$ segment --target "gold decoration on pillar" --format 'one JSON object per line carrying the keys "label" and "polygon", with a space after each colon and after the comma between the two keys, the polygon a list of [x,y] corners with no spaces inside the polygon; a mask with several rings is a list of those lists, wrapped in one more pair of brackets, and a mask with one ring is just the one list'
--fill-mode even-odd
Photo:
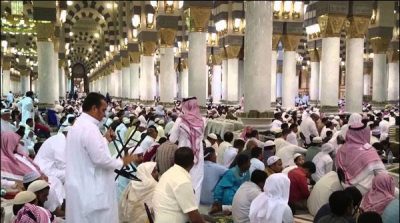
{"label": "gold decoration on pillar", "polygon": [[59,68],[60,68],[64,67],[65,63],[65,59],[59,59],[58,64]]}
{"label": "gold decoration on pillar", "polygon": [[30,70],[28,69],[21,69],[20,71],[20,75],[23,76],[29,76],[30,74]]}
{"label": "gold decoration on pillar", "polygon": [[59,38],[53,37],[52,41],[53,40],[54,47],[54,51],[57,52],[59,51],[59,47],[60,43],[59,42]]}
{"label": "gold decoration on pillar", "polygon": [[220,65],[222,64],[222,60],[221,56],[217,54],[218,55],[212,55],[212,64],[215,65]]}
{"label": "gold decoration on pillar", "polygon": [[190,32],[206,32],[208,27],[208,24],[211,12],[211,9],[208,7],[190,6],[185,12],[185,16],[187,25],[188,25]]}
{"label": "gold decoration on pillar", "polygon": [[142,52],[144,56],[152,56],[155,51],[157,46],[156,43],[157,42],[151,41],[145,41],[141,43],[142,47]]}
{"label": "gold decoration on pillar", "polygon": [[132,63],[140,63],[140,52],[130,52],[128,53],[129,55],[131,64]]}
{"label": "gold decoration on pillar", "polygon": [[370,20],[370,18],[358,16],[354,16],[350,18],[349,19],[346,23],[346,30],[347,38],[364,38],[366,32],[367,32]]}
{"label": "gold decoration on pillar", "polygon": [[340,37],[341,31],[345,21],[346,21],[346,16],[344,15],[330,15],[326,14],[328,15],[323,15],[319,17],[318,18],[318,23],[320,27],[321,36],[324,38],[329,37]]}
{"label": "gold decoration on pillar", "polygon": [[272,49],[273,51],[277,51],[278,44],[280,40],[282,35],[278,34],[273,34],[272,39]]}
{"label": "gold decoration on pillar", "polygon": [[221,60],[226,60],[227,58],[226,52],[225,52],[224,48],[221,48],[219,51],[219,55],[221,58]]}
{"label": "gold decoration on pillar", "polygon": [[173,47],[174,45],[176,33],[177,32],[175,29],[169,28],[160,28],[158,32],[159,36],[161,41],[160,42],[162,47]]}
{"label": "gold decoration on pillar", "polygon": [[10,70],[11,68],[11,58],[9,57],[3,57],[2,66],[3,70]]}
{"label": "gold decoration on pillar", "polygon": [[129,67],[130,57],[128,56],[124,57],[121,57],[122,67]]}
{"label": "gold decoration on pillar", "polygon": [[241,49],[241,46],[235,45],[230,45],[225,47],[226,53],[228,59],[233,59],[238,57]]}
{"label": "gold decoration on pillar", "polygon": [[115,61],[115,67],[117,70],[121,70],[122,68],[122,62],[120,58],[119,60]]}
{"label": "gold decoration on pillar", "polygon": [[53,37],[54,37],[54,30],[55,28],[53,23],[38,23],[36,24],[37,36],[37,41],[41,42],[51,42]]}
{"label": "gold decoration on pillar", "polygon": [[182,69],[188,69],[188,65],[186,60],[181,60],[181,63]]}
{"label": "gold decoration on pillar", "polygon": [[302,36],[298,35],[284,35],[282,36],[282,40],[283,46],[285,51],[296,51],[297,48],[299,43]]}
{"label": "gold decoration on pillar", "polygon": [[312,49],[308,51],[310,57],[310,61],[313,62],[318,62],[320,61],[320,57],[319,53],[317,49]]}
{"label": "gold decoration on pillar", "polygon": [[386,53],[388,47],[390,42],[390,40],[389,38],[379,37],[374,37],[370,39],[370,43],[372,47],[374,55],[375,54],[381,54]]}
{"label": "gold decoration on pillar", "polygon": [[395,49],[391,48],[389,48],[387,52],[388,62],[389,63],[395,63],[399,61],[399,51]]}

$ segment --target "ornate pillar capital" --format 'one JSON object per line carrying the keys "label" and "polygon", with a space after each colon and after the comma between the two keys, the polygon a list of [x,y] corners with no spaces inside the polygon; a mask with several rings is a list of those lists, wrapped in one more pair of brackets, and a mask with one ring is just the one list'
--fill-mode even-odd
{"label": "ornate pillar capital", "polygon": [[283,35],[282,38],[283,46],[285,51],[296,51],[297,48],[300,41],[301,37],[300,35],[294,35],[290,34],[288,35]]}
{"label": "ornate pillar capital", "polygon": [[54,33],[55,27],[53,23],[37,23],[36,25],[37,37],[37,41],[41,42],[51,42],[53,37],[54,37]]}
{"label": "ornate pillar capital", "polygon": [[21,76],[30,76],[30,70],[25,68],[22,68],[20,71]]}
{"label": "ornate pillar capital", "polygon": [[168,28],[160,28],[158,32],[159,36],[161,41],[160,42],[161,47],[173,47],[174,45],[176,33],[177,32],[176,29]]}
{"label": "ornate pillar capital", "polygon": [[216,54],[212,56],[212,64],[215,65],[221,65],[222,63],[222,59],[220,55]]}
{"label": "ornate pillar capital", "polygon": [[59,48],[60,44],[59,38],[55,37],[52,38],[52,39],[54,46],[54,51],[58,53],[59,52]]}
{"label": "ornate pillar capital", "polygon": [[370,39],[370,41],[373,51],[374,54],[381,54],[386,53],[387,50],[390,42],[390,40],[389,38],[381,37],[377,36],[379,37],[374,37]]}
{"label": "ornate pillar capital", "polygon": [[2,64],[3,71],[4,70],[10,70],[11,66],[11,58],[9,57],[3,57]]}
{"label": "ornate pillar capital", "polygon": [[140,52],[128,52],[131,64],[132,63],[140,63]]}
{"label": "ornate pillar capital", "polygon": [[128,56],[123,56],[125,57],[121,57],[121,61],[122,67],[129,67],[130,61],[130,57]]}
{"label": "ornate pillar capital", "polygon": [[209,19],[211,14],[211,9],[210,7],[190,6],[185,12],[185,16],[188,24],[190,32],[207,32]]}
{"label": "ornate pillar capital", "polygon": [[345,22],[345,25],[347,38],[364,38],[366,32],[367,32],[370,21],[370,18],[361,16],[354,16],[350,18]]}
{"label": "ornate pillar capital", "polygon": [[320,61],[320,57],[319,53],[317,49],[310,49],[312,50],[308,50],[309,55],[310,57],[310,61],[313,62],[318,62]]}
{"label": "ornate pillar capital", "polygon": [[187,60],[181,60],[181,63],[182,69],[188,69],[188,67]]}
{"label": "ornate pillar capital", "polygon": [[399,51],[397,49],[389,48],[387,52],[388,62],[389,63],[395,63],[399,61]]}
{"label": "ornate pillar capital", "polygon": [[272,37],[272,49],[273,51],[277,51],[278,44],[282,36],[281,34],[273,34]]}
{"label": "ornate pillar capital", "polygon": [[323,38],[330,37],[340,37],[341,31],[343,26],[346,19],[346,15],[334,14],[325,14],[327,15],[322,15],[318,17],[318,23],[320,27],[320,31]]}
{"label": "ornate pillar capital", "polygon": [[241,46],[237,45],[230,45],[225,47],[226,53],[227,58],[230,59],[238,58],[241,48]]}
{"label": "ornate pillar capital", "polygon": [[60,68],[64,67],[66,60],[64,59],[59,59],[58,64],[59,68]]}
{"label": "ornate pillar capital", "polygon": [[152,41],[144,41],[144,43],[143,41],[141,45],[142,47],[142,54],[145,56],[152,56],[155,51],[157,46],[156,42]]}

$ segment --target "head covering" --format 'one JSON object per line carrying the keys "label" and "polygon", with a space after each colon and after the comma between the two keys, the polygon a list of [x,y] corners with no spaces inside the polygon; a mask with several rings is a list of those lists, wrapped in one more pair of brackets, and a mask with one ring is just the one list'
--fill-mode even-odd
{"label": "head covering", "polygon": [[294,160],[298,157],[303,155],[299,153],[295,153],[293,157],[295,158],[293,158]]}
{"label": "head covering", "polygon": [[243,130],[241,134],[240,133],[240,138],[244,140],[245,141],[247,141],[247,137],[246,135],[252,131],[252,128],[250,126],[246,126]]}
{"label": "head covering", "polygon": [[[189,98],[191,99],[183,100],[182,106],[182,110],[183,114],[180,115],[181,121],[189,127],[189,141],[195,157],[195,163],[197,163],[199,159],[199,153],[201,149],[198,144],[197,146],[196,140],[200,137],[204,130],[204,124],[196,98]],[[196,130],[196,128],[200,128],[200,131]]]}
{"label": "head covering", "polygon": [[387,205],[395,198],[394,193],[395,195],[395,183],[393,177],[385,173],[380,173],[373,178],[372,184],[372,188],[365,194],[360,206],[364,211],[373,211],[378,213],[382,215]]}
{"label": "head covering", "polygon": [[251,222],[282,222],[283,218],[284,211],[288,208],[289,192],[290,188],[290,181],[286,174],[281,173],[273,174],[266,179],[264,187],[264,191],[255,198],[252,202],[250,207],[249,216]]}
{"label": "head covering", "polygon": [[28,186],[27,191],[36,192],[46,188],[47,187],[49,187],[49,185],[46,181],[42,180],[37,180],[33,182]]}
{"label": "head covering", "polygon": [[211,133],[210,134],[209,133],[207,137],[212,139],[216,140],[219,138],[215,135],[217,134]]}
{"label": "head covering", "polygon": [[357,113],[353,113],[349,118],[349,119],[348,123],[349,127],[354,128],[359,128],[363,126],[362,120],[362,116],[361,115]]}
{"label": "head covering", "polygon": [[36,199],[36,196],[33,192],[29,191],[21,191],[15,196],[13,200],[10,201],[11,204],[15,205],[19,205],[31,202]]}
{"label": "head covering", "polygon": [[268,158],[267,162],[267,166],[270,166],[277,162],[277,161],[281,159],[277,156],[272,156]]}
{"label": "head covering", "polygon": [[[46,222],[50,222],[49,220],[51,216],[51,212],[47,210],[38,206],[28,203],[26,203],[18,213],[15,220],[15,223],[34,223],[41,222],[39,223]],[[35,216],[36,221],[33,220],[30,216],[31,215]]]}
{"label": "head covering", "polygon": [[23,180],[24,176],[29,173],[33,172],[33,170],[22,162],[15,158],[14,153],[24,156],[27,160],[31,162],[34,167],[40,172],[40,168],[35,164],[33,162],[23,150],[21,145],[19,144],[20,136],[13,132],[2,132],[1,139],[1,176],[17,180]]}
{"label": "head covering", "polygon": [[274,141],[270,140],[269,140],[264,143],[264,147],[275,146],[275,145]]}
{"label": "head covering", "polygon": [[131,181],[129,185],[124,192],[122,198],[124,201],[125,199],[129,202],[135,202],[140,201],[144,197],[150,193],[152,194],[157,184],[157,182],[152,175],[152,173],[156,166],[156,162],[143,162],[145,163],[140,164],[137,169],[136,176],[142,181]]}
{"label": "head covering", "polygon": [[350,183],[349,181],[353,179],[365,169],[370,163],[381,160],[375,149],[370,149],[373,147],[369,144],[370,142],[370,138],[371,136],[369,126],[361,129],[353,129],[349,127],[346,133],[346,141],[338,151],[335,158],[336,166],[340,168],[344,171],[346,183]]}
{"label": "head covering", "polygon": [[314,137],[312,140],[313,143],[322,143],[322,138],[320,137]]}
{"label": "head covering", "polygon": [[126,124],[130,124],[130,119],[126,117],[123,117],[123,123]]}
{"label": "head covering", "polygon": [[9,109],[1,109],[1,114],[11,114],[11,110]]}

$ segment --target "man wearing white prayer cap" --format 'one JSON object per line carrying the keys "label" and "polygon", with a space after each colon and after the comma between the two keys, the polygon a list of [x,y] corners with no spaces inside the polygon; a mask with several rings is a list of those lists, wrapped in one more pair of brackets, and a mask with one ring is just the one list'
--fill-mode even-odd
{"label": "man wearing white prayer cap", "polygon": [[[22,191],[15,195],[14,199],[13,199],[8,202],[9,201],[5,201],[5,203],[9,203],[13,205],[13,215],[16,216],[17,216],[18,211],[27,203],[35,204],[35,205],[37,204],[37,200],[36,196],[33,192],[29,191]],[[14,222],[12,221],[3,221],[6,222]]]}
{"label": "man wearing white prayer cap", "polygon": [[120,136],[122,141],[123,141],[122,143],[124,144],[126,140],[125,138],[125,134],[128,129],[130,126],[130,119],[127,117],[123,117],[121,125],[120,123],[115,130],[115,131],[117,135],[117,140],[119,140],[118,134]]}
{"label": "man wearing white prayer cap", "polygon": [[269,140],[264,143],[264,149],[263,147],[264,151],[263,155],[264,157],[264,162],[265,166],[267,166],[267,162],[268,158],[274,155],[276,151],[275,146],[275,145],[274,141],[270,140]]}
{"label": "man wearing white prayer cap", "polygon": [[42,180],[36,180],[30,184],[27,189],[27,191],[31,191],[31,192],[35,193],[38,202],[38,206],[44,207],[44,203],[48,200],[48,198],[50,187],[49,185],[46,181]]}
{"label": "man wearing white prayer cap", "polygon": [[1,127],[1,132],[11,131],[16,133],[17,129],[11,122],[11,110],[9,109],[1,109],[1,117],[0,121]]}
{"label": "man wearing white prayer cap", "polygon": [[218,142],[217,144],[218,139],[217,135],[213,133],[209,133],[211,134],[208,134],[206,140],[205,138],[206,147],[212,147],[216,150],[218,150]]}
{"label": "man wearing white prayer cap", "polygon": [[281,158],[277,156],[272,156],[268,158],[267,163],[266,172],[268,176],[270,176],[275,173],[281,173],[283,169],[282,162]]}

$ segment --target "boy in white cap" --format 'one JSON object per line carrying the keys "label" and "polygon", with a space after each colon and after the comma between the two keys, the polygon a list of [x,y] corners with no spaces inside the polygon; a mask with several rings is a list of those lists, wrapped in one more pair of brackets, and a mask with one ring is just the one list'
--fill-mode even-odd
{"label": "boy in white cap", "polygon": [[9,109],[1,109],[1,117],[0,121],[1,127],[1,132],[9,131],[16,132],[17,130],[17,128],[10,122],[11,120],[11,110]]}
{"label": "boy in white cap", "polygon": [[206,147],[212,147],[216,150],[218,150],[218,145],[217,140],[218,142],[218,138],[215,133],[210,133],[209,135],[208,133],[206,140],[205,138]]}
{"label": "boy in white cap", "polygon": [[50,192],[50,187],[48,183],[46,181],[42,180],[36,180],[30,184],[27,189],[27,191],[29,191],[35,193],[37,200],[38,207],[39,206],[44,207],[44,203],[48,200],[49,190]]}
{"label": "boy in white cap", "polygon": [[268,158],[267,162],[267,166],[265,170],[265,171],[267,174],[269,176],[275,173],[281,173],[283,169],[282,162],[281,158],[280,158],[277,156],[272,156]]}

